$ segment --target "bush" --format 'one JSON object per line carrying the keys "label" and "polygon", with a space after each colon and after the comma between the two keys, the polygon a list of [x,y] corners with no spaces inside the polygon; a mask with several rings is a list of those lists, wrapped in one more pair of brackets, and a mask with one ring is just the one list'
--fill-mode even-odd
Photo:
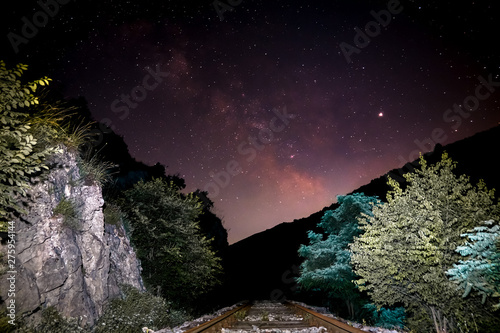
{"label": "bush", "polygon": [[19,64],[13,69],[7,69],[4,62],[0,60],[0,166],[0,231],[6,231],[6,222],[14,213],[21,213],[25,211],[17,204],[19,196],[26,196],[26,191],[29,187],[29,177],[48,169],[45,161],[47,157],[59,151],[56,147],[43,147],[33,135],[32,126],[28,118],[30,110],[40,102],[34,93],[40,85],[44,86],[48,84],[50,79],[44,78],[30,82],[22,85],[20,78],[28,66]]}
{"label": "bush", "polygon": [[7,262],[8,264],[7,259],[4,254],[4,253],[0,251],[0,276],[4,274],[8,269]]}
{"label": "bush", "polygon": [[99,320],[95,328],[95,333],[122,332],[120,333],[132,332],[136,333],[141,331],[142,327],[147,327],[151,329],[156,330],[169,326],[172,327],[189,319],[183,312],[177,311],[172,311],[166,300],[160,297],[151,295],[150,293],[140,291],[130,286],[124,286],[124,298],[112,300]]}
{"label": "bush", "polygon": [[90,333],[91,329],[87,327],[81,327],[78,318],[67,318],[62,316],[53,305],[41,310],[41,322],[38,324],[33,326],[27,323],[23,320],[17,320],[15,328],[17,333],[44,333],[48,332],[53,333],[64,333],[73,332]]}
{"label": "bush", "polygon": [[107,203],[103,210],[104,218],[105,223],[109,225],[120,226],[122,222],[122,215],[123,215],[119,206],[113,204],[109,204]]}
{"label": "bush", "polygon": [[6,332],[4,333],[14,332],[14,331],[16,327],[15,325],[11,325],[8,321],[11,319],[7,316],[7,312],[6,311],[2,311],[1,313],[0,311],[0,332]]}
{"label": "bush", "polygon": [[403,328],[406,319],[405,310],[403,307],[399,307],[392,309],[387,309],[383,307],[378,309],[376,305],[372,304],[367,304],[363,307],[371,313],[371,320],[374,326],[390,329],[397,328]]}

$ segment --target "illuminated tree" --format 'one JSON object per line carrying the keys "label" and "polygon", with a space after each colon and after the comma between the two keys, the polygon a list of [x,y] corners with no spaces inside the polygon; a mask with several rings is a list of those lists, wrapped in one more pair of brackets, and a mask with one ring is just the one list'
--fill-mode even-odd
{"label": "illuminated tree", "polygon": [[338,196],[337,200],[340,205],[337,209],[326,212],[318,226],[324,229],[327,236],[325,240],[322,235],[309,231],[308,236],[310,241],[310,245],[301,245],[298,254],[306,259],[301,266],[301,274],[297,281],[304,290],[318,290],[328,294],[330,298],[339,298],[345,301],[350,316],[353,317],[355,312],[354,301],[359,298],[359,292],[352,281],[356,278],[351,265],[351,257],[348,246],[361,231],[358,227],[357,219],[362,214],[371,215],[372,206],[379,204],[379,199],[357,193],[352,195]]}
{"label": "illuminated tree", "polygon": [[452,172],[456,164],[444,153],[441,161],[430,167],[422,157],[420,161],[421,169],[405,175],[407,185],[404,191],[395,180],[389,179],[389,185],[394,189],[387,195],[388,204],[373,207],[373,216],[364,216],[360,221],[364,233],[357,237],[351,247],[354,270],[360,277],[356,282],[361,290],[366,290],[378,305],[391,305],[402,302],[408,308],[426,312],[437,333],[441,333],[464,327],[477,319],[482,312],[473,301],[463,299],[455,284],[445,274],[460,259],[460,255],[454,250],[465,242],[460,235],[473,228],[478,221],[497,220],[499,215],[499,204],[492,191],[487,189],[483,181],[473,187],[466,176],[457,176]]}
{"label": "illuminated tree", "polygon": [[[494,221],[487,221],[482,225],[474,228],[473,232],[465,233],[460,236],[465,237],[469,240],[463,245],[458,247],[456,251],[468,259],[461,260],[451,269],[446,272],[452,281],[459,285],[460,289],[464,291],[462,297],[466,297],[473,291],[482,296],[482,303],[485,303],[487,296],[500,297],[500,253],[497,245],[500,241],[500,227],[498,224],[494,225]],[[500,308],[500,303],[494,304],[494,309]]]}

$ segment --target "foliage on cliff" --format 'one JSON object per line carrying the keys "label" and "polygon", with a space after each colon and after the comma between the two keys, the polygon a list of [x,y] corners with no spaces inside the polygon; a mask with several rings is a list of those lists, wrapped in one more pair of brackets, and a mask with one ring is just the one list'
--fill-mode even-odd
{"label": "foliage on cliff", "polygon": [[47,147],[40,144],[33,134],[33,124],[29,120],[29,109],[38,104],[39,100],[34,94],[39,86],[44,86],[49,83],[49,79],[45,78],[22,84],[20,78],[28,66],[19,64],[13,69],[7,69],[4,62],[0,60],[0,231],[6,231],[6,222],[11,212],[19,212],[23,210],[16,204],[15,195],[26,195],[26,190],[29,186],[29,176],[49,168],[44,163],[45,159],[51,154],[58,150],[53,147]]}
{"label": "foliage on cliff", "polygon": [[30,180],[49,169],[47,162],[48,157],[56,153],[61,153],[60,144],[65,145],[68,149],[76,149],[87,140],[89,123],[76,121],[76,108],[60,100],[48,102],[44,97],[47,93],[42,88],[48,86],[51,79],[45,77],[29,82],[23,83],[22,77],[28,66],[20,64],[9,70],[4,62],[0,60],[0,231],[6,231],[6,221],[14,214],[25,212],[17,203],[17,196],[25,196],[30,184]]}

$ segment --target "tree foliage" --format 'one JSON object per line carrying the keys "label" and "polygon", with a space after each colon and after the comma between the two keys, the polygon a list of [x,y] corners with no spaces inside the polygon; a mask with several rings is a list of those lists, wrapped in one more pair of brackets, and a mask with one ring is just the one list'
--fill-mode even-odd
{"label": "tree foliage", "polygon": [[[393,189],[388,195],[386,204],[373,207],[373,216],[364,216],[360,221],[364,233],[357,237],[351,247],[354,270],[360,277],[356,282],[361,290],[366,290],[377,305],[405,304],[406,308],[425,310],[436,332],[447,332],[458,327],[463,328],[478,317],[481,312],[472,301],[466,302],[461,298],[455,284],[448,279],[446,273],[461,256],[454,250],[465,242],[460,235],[475,226],[476,222],[499,218],[499,205],[492,191],[487,189],[483,181],[473,187],[466,176],[456,176],[453,172],[455,164],[445,152],[440,162],[429,166],[423,157],[420,160],[421,169],[405,175],[407,186],[404,191],[398,183],[390,178],[388,183]],[[475,314],[475,319],[471,318]]]}
{"label": "tree foliage", "polygon": [[201,212],[202,204],[192,195],[184,196],[174,184],[160,179],[155,179],[148,182],[141,181],[131,189],[125,192],[125,199],[122,208],[126,213],[131,226],[131,239],[136,248],[143,270],[142,275],[149,289],[156,294],[163,296],[179,306],[188,306],[193,303],[196,298],[210,290],[217,282],[217,276],[221,269],[218,259],[210,249],[208,240],[200,235],[197,220]]}
{"label": "tree foliage", "polygon": [[[473,290],[482,296],[482,303],[485,303],[487,296],[500,297],[500,253],[497,245],[500,240],[500,227],[498,224],[494,225],[494,221],[487,221],[481,226],[475,227],[473,231],[461,235],[469,240],[463,245],[458,247],[456,251],[468,259],[461,260],[450,269],[447,272],[451,280],[457,284],[460,289],[464,291],[462,297],[467,297]],[[500,308],[500,303],[496,303],[494,307],[496,309]]]}
{"label": "tree foliage", "polygon": [[48,85],[50,79],[44,78],[24,84],[21,83],[20,78],[28,66],[19,64],[13,69],[7,69],[4,62],[0,60],[0,222],[0,230],[5,228],[5,222],[9,217],[9,213],[23,211],[16,204],[15,196],[20,195],[24,196],[29,185],[29,176],[49,168],[44,164],[45,158],[59,150],[54,147],[48,147],[39,143],[32,133],[32,124],[29,120],[28,109],[40,103],[34,94],[39,86]]}
{"label": "tree foliage", "polygon": [[379,308],[374,304],[369,303],[364,305],[364,309],[368,310],[371,314],[371,320],[374,326],[390,329],[397,328],[404,328],[406,315],[404,307],[397,307],[393,309],[387,309],[383,307]]}
{"label": "tree foliage", "polygon": [[356,276],[352,270],[350,254],[348,246],[360,232],[357,219],[362,214],[371,215],[372,206],[380,203],[376,197],[367,196],[357,193],[352,195],[338,196],[337,200],[340,205],[337,209],[326,212],[318,226],[322,228],[328,237],[324,240],[322,235],[309,230],[308,234],[310,245],[301,245],[298,254],[306,259],[301,265],[301,275],[297,280],[301,287],[307,290],[319,290],[324,293],[328,293],[330,298],[339,298],[345,301],[350,316],[354,316],[354,300],[359,297],[359,293],[353,282]]}

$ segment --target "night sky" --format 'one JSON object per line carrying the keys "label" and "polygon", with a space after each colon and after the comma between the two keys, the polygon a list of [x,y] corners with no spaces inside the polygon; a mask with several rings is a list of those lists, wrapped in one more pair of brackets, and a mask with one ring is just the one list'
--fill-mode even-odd
{"label": "night sky", "polygon": [[186,181],[188,191],[207,190],[215,205],[215,213],[224,220],[231,243],[280,223],[307,216],[334,202],[338,194],[345,194],[432,148],[436,142],[447,144],[495,126],[500,123],[499,1],[250,1],[186,1],[61,1],[48,0],[45,14],[39,2],[22,0],[0,13],[2,24],[1,57],[11,67],[20,62],[28,64],[33,78],[47,75],[55,81],[51,84],[69,98],[83,96],[96,120],[106,122],[124,138],[135,158],[148,164],[163,163],[170,174],[179,173]]}

